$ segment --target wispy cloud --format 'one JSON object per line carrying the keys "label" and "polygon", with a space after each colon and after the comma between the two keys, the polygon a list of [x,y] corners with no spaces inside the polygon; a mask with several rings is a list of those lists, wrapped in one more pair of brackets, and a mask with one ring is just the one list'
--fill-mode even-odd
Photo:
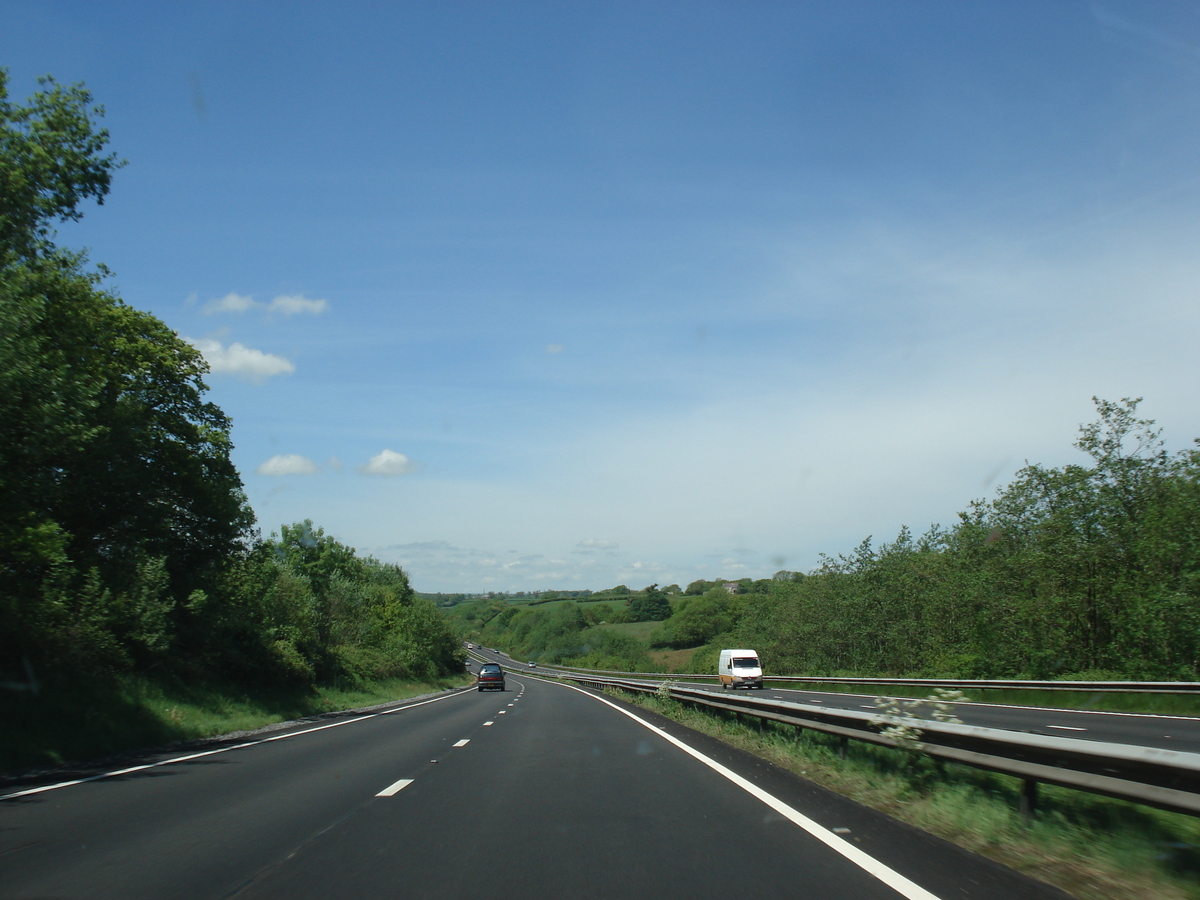
{"label": "wispy cloud", "polygon": [[295,365],[285,358],[248,347],[236,342],[226,346],[214,339],[193,339],[183,338],[202,353],[214,374],[227,374],[259,384],[268,378],[279,375],[289,375],[295,373]]}
{"label": "wispy cloud", "polygon": [[212,300],[205,304],[202,310],[204,314],[209,315],[219,313],[243,313],[257,306],[251,295],[240,295],[232,292],[221,298]]}
{"label": "wispy cloud", "polygon": [[414,467],[412,462],[406,455],[387,449],[369,459],[367,464],[355,468],[361,474],[380,477],[389,477],[403,474],[413,471]]}
{"label": "wispy cloud", "polygon": [[311,459],[297,454],[276,455],[265,461],[257,467],[256,474],[274,477],[293,475],[310,475],[317,474],[320,470],[319,466]]}
{"label": "wispy cloud", "polygon": [[278,295],[269,303],[268,310],[273,313],[277,313],[288,317],[299,314],[306,314],[315,315],[324,312],[328,307],[328,301],[324,299],[310,299],[300,295]]}
{"label": "wispy cloud", "polygon": [[202,310],[206,315],[225,313],[241,314],[256,309],[286,317],[297,315],[317,315],[327,310],[329,306],[328,301],[320,298],[314,299],[307,298],[302,295],[278,295],[268,303],[256,302],[251,295],[240,295],[232,292],[221,298],[212,300],[205,304]]}

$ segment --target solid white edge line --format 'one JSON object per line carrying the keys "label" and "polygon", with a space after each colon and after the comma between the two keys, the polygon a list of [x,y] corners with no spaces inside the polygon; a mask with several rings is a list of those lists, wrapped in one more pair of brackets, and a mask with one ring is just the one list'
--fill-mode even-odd
{"label": "solid white edge line", "polygon": [[572,685],[560,684],[607,705],[630,718],[690,755],[750,794],[868,873],[910,900],[941,900],[937,896],[918,885],[783,802],[716,761],[633,713],[603,698]]}
{"label": "solid white edge line", "polygon": [[162,766],[178,763],[297,736],[313,733],[410,709],[469,693],[466,689],[460,691],[377,713],[373,713],[330,724],[302,730],[289,732],[261,739],[173,758],[156,762],[103,773],[98,775],[37,787],[0,795],[0,801],[42,793]]}
{"label": "solid white edge line", "polygon": [[400,779],[374,796],[378,797],[391,797],[412,783],[414,779]]}

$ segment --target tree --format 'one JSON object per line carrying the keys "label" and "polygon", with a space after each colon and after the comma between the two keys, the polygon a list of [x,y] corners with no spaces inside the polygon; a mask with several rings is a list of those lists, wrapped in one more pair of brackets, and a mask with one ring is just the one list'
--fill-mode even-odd
{"label": "tree", "polygon": [[635,596],[629,602],[629,612],[631,621],[656,621],[668,618],[671,614],[671,606],[665,591],[659,589],[657,583],[644,588],[644,596]]}
{"label": "tree", "polygon": [[54,221],[81,219],[80,202],[93,197],[101,204],[109,189],[113,171],[125,164],[113,154],[101,155],[110,138],[106,129],[96,128],[92,119],[104,116],[101,106],[92,106],[92,95],[80,84],[62,88],[48,75],[38,81],[49,89],[36,92],[26,106],[15,105],[8,100],[8,69],[0,67],[0,190],[0,263],[4,266],[56,252],[51,241]]}
{"label": "tree", "polygon": [[84,199],[102,200],[121,161],[103,152],[109,136],[92,121],[103,113],[81,85],[63,88],[48,78],[24,107],[7,101],[7,70],[0,70],[0,596],[0,652],[39,639],[29,630],[46,627],[42,582],[54,570],[57,597],[71,597],[63,579],[95,569],[103,581],[96,604],[119,605],[147,587],[148,573],[166,572],[168,586],[162,609],[183,601],[212,568],[240,548],[254,521],[230,458],[229,418],[204,398],[204,357],[153,316],[133,309],[100,287],[107,269],[89,270],[84,255],[63,250],[53,244],[55,223],[80,218]]}

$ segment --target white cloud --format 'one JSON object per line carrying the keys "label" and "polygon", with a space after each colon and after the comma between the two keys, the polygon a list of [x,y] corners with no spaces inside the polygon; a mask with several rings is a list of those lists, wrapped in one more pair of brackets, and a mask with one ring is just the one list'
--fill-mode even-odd
{"label": "white cloud", "polygon": [[563,352],[564,346],[560,344],[550,344],[546,346],[546,353],[551,355],[555,354],[559,354]]}
{"label": "white cloud", "polygon": [[372,457],[366,465],[356,467],[359,473],[373,476],[388,477],[407,473],[413,471],[413,463],[406,455],[386,449],[377,455]]}
{"label": "white cloud", "polygon": [[218,313],[243,313],[257,308],[288,317],[299,314],[320,314],[328,308],[328,301],[324,299],[310,299],[300,295],[277,295],[269,304],[256,302],[251,295],[241,295],[232,292],[221,298],[212,300],[205,304],[202,311],[207,315]]}
{"label": "white cloud", "polygon": [[274,477],[292,475],[311,475],[320,472],[319,467],[312,459],[296,454],[274,455],[256,468],[256,474]]}
{"label": "white cloud", "polygon": [[184,337],[184,340],[191,344],[202,353],[214,374],[230,374],[253,382],[259,383],[272,376],[295,373],[295,365],[285,358],[247,347],[236,342],[226,347],[218,341],[211,339],[193,339]]}
{"label": "white cloud", "polygon": [[274,298],[268,308],[270,312],[279,313],[285,316],[290,316],[298,314],[310,314],[315,315],[324,312],[328,306],[328,302],[324,299],[309,299],[299,295],[279,295]]}
{"label": "white cloud", "polygon": [[249,295],[240,295],[231,292],[224,297],[209,301],[203,308],[204,314],[224,313],[222,312],[243,313],[258,305]]}
{"label": "white cloud", "polygon": [[336,456],[331,456],[327,462],[327,465],[335,471],[341,472],[343,466],[342,460]]}

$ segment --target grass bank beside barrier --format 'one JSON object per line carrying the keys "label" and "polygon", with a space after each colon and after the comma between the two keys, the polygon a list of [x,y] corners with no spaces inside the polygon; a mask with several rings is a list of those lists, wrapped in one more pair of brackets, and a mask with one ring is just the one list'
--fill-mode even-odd
{"label": "grass bank beside barrier", "polygon": [[756,755],[859,802],[1062,889],[1083,900],[1200,900],[1200,819],[1045,785],[1039,786],[1039,815],[1029,824],[1018,813],[1019,779],[952,764],[942,764],[912,753],[851,741],[840,759],[836,737],[777,723],[743,724],[731,714],[699,709],[673,700],[613,690],[615,695]]}
{"label": "grass bank beside barrier", "polygon": [[0,774],[31,767],[57,765],[101,757],[117,752],[245,730],[322,713],[377,704],[473,683],[473,677],[465,675],[425,683],[392,679],[354,686],[306,688],[259,687],[128,677],[106,682],[74,682],[42,685],[37,692],[0,690]]}

